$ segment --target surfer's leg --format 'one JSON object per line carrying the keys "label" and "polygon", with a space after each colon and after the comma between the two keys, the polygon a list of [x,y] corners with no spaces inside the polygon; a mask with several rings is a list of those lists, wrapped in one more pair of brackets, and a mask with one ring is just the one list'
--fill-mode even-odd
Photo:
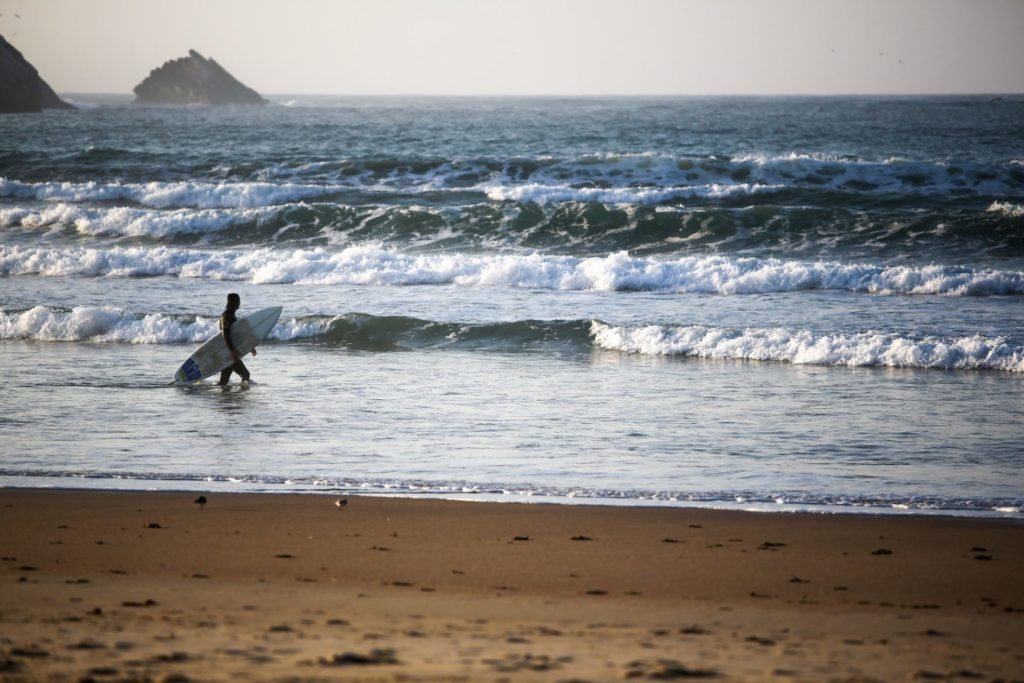
{"label": "surfer's leg", "polygon": [[250,374],[245,365],[239,360],[232,365],[231,369],[235,372],[241,377],[243,381],[247,382],[250,378]]}
{"label": "surfer's leg", "polygon": [[219,386],[226,386],[230,378],[232,371],[232,367],[230,366],[222,371],[220,375]]}

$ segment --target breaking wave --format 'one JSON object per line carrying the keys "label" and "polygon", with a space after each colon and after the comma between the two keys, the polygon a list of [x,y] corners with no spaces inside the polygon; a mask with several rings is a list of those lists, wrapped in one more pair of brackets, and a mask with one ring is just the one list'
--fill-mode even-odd
{"label": "breaking wave", "polygon": [[[273,342],[308,341],[363,350],[379,351],[432,348],[457,345],[484,348],[520,349],[530,345],[548,343],[582,346],[590,343],[589,321],[516,321],[504,323],[476,324],[431,321],[401,316],[377,316],[359,313],[333,316],[322,315],[280,319],[268,337]],[[37,306],[23,311],[0,311],[0,339],[23,339],[37,341],[149,344],[200,343],[218,333],[217,317],[152,314],[140,315],[115,307],[78,307],[67,309]]]}
{"label": "breaking wave", "polygon": [[676,258],[641,258],[622,252],[588,258],[538,254],[407,253],[375,244],[348,248],[207,250],[165,247],[53,248],[0,245],[0,276],[176,277],[250,282],[256,284],[440,285],[561,290],[644,291],[735,295],[814,290],[841,290],[874,294],[967,296],[1024,295],[1024,272],[940,265],[900,266],[717,256],[688,256]]}
{"label": "breaking wave", "polygon": [[[159,314],[136,315],[119,308],[110,306],[87,306],[68,309],[37,306],[24,311],[0,311],[0,339],[24,339],[38,341],[65,342],[85,341],[103,343],[154,344],[183,343],[199,343],[218,333],[218,319],[214,317],[190,316],[175,316]],[[315,336],[325,327],[316,321],[289,321],[281,320],[271,333],[270,339],[287,340]]]}
{"label": "breaking wave", "polygon": [[[541,321],[529,320],[475,324],[404,317],[350,313],[336,316],[323,315],[281,319],[268,338],[274,342],[306,342],[376,352],[449,348],[511,352],[538,349],[585,351],[590,348],[653,356],[689,356],[720,360],[750,360],[833,366],[910,368],[957,370],[990,370],[1024,374],[1024,345],[1004,337],[917,338],[889,332],[867,332],[851,334],[828,334],[781,328],[750,328],[741,330],[706,326],[617,326],[590,320]],[[25,339],[37,341],[148,344],[199,343],[217,334],[217,318],[197,316],[139,315],[114,307],[81,307],[62,309],[39,306],[23,311],[0,311],[0,339]]]}
{"label": "breaking wave", "polygon": [[853,195],[972,196],[1003,196],[1019,194],[1024,187],[1024,173],[1019,164],[890,159],[876,160],[795,152],[783,155],[681,156],[651,153],[635,154],[586,154],[575,157],[471,158],[456,159],[426,158],[339,159],[335,161],[277,162],[232,172],[232,178],[202,178],[191,172],[192,179],[182,181],[134,182],[118,179],[107,182],[24,182],[0,177],[0,197],[54,201],[128,201],[156,208],[192,207],[203,208],[253,207],[311,198],[347,190],[410,194],[456,191],[479,193],[495,201],[558,202],[566,201],[644,204],[680,199],[717,199],[787,190],[819,192],[823,189]]}
{"label": "breaking wave", "polygon": [[0,209],[0,227],[18,226],[30,229],[47,229],[58,232],[67,227],[80,235],[97,236],[116,236],[160,238],[194,234],[206,234],[223,231],[235,226],[262,221],[277,214],[277,209],[270,207],[247,209],[178,209],[162,211],[127,207],[105,208],[88,208],[62,202],[41,208],[22,208]]}
{"label": "breaking wave", "polygon": [[246,208],[261,207],[330,194],[333,189],[318,185],[259,182],[207,182],[197,181],[132,183],[112,182],[53,182],[29,183],[0,177],[0,197],[27,200],[82,203],[87,202],[130,202],[138,205],[161,209],[174,208]]}
{"label": "breaking wave", "polygon": [[[640,195],[658,194],[664,189],[594,189],[565,192],[556,188],[531,186],[493,191],[509,198],[509,202],[489,202],[486,197],[463,198],[454,203],[443,201],[380,203],[349,196],[353,203],[326,201],[324,196],[249,207],[242,197],[221,197],[209,207],[154,207],[147,205],[116,205],[65,200],[0,203],[0,228],[7,237],[22,241],[29,236],[50,241],[87,238],[120,241],[185,244],[192,243],[264,246],[274,244],[350,246],[377,242],[444,250],[533,250],[589,256],[624,250],[646,254],[726,253],[761,255],[783,252],[800,258],[958,260],[1021,258],[1024,254],[1024,212],[1018,204],[997,201],[981,206],[950,206],[880,212],[839,206],[797,206],[777,204],[689,206],[644,204]],[[536,192],[545,193],[553,202],[536,203]]]}
{"label": "breaking wave", "polygon": [[1024,347],[1006,338],[986,338],[979,335],[950,339],[928,338],[916,339],[885,332],[868,332],[857,334],[819,334],[806,330],[789,330],[780,328],[735,330],[704,326],[682,326],[678,327],[655,325],[632,327],[614,326],[595,321],[592,329],[595,346],[605,349],[654,356],[689,356],[705,358],[788,362],[798,364],[862,367],[927,368],[954,370],[996,370],[1017,373],[1024,373]]}
{"label": "breaking wave", "polygon": [[115,307],[78,307],[68,310],[37,306],[26,311],[18,312],[7,312],[0,309],[0,339],[25,339],[37,341],[82,341],[148,344],[186,342],[196,342],[207,339],[217,331],[217,318],[187,321],[169,316],[154,314],[139,317],[128,314]]}

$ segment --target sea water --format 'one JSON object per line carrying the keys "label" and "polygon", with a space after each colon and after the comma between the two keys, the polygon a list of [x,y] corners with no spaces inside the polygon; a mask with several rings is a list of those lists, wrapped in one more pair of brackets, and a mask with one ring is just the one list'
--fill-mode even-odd
{"label": "sea water", "polygon": [[[367,493],[515,501],[684,505],[762,509],[1023,516],[1024,472],[1024,98],[281,98],[257,108],[145,108],[119,96],[79,96],[79,111],[0,116],[0,486]],[[217,330],[217,318],[230,291],[240,293],[245,313],[281,304],[285,313],[256,358],[245,358],[256,385],[168,387],[180,362]]]}

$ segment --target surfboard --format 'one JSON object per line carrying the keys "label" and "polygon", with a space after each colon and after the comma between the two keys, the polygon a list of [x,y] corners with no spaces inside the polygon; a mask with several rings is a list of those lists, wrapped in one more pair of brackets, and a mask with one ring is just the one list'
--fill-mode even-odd
{"label": "surfboard", "polygon": [[[222,335],[218,333],[201,346],[179,367],[174,376],[174,385],[188,385],[218,373],[232,364],[233,360]],[[231,327],[232,339],[239,354],[243,356],[253,350],[267,335],[276,323],[282,311],[281,306],[262,309],[244,318],[238,319]]]}

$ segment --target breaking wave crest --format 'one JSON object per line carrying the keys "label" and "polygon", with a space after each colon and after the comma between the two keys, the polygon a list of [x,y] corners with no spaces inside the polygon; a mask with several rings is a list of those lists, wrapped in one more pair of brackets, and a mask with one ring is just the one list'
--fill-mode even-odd
{"label": "breaking wave crest", "polygon": [[840,290],[875,294],[976,296],[1024,294],[1024,272],[939,265],[917,266],[888,266],[834,262],[706,256],[671,258],[639,258],[623,252],[588,258],[538,254],[409,253],[378,245],[353,246],[348,248],[217,250],[181,249],[169,247],[53,248],[0,245],[0,276],[153,277],[162,276],[250,282],[257,284],[341,284],[387,286],[442,284],[471,287],[499,287],[554,290],[647,291],[674,293],[709,293],[731,295],[821,290]]}
{"label": "breaking wave crest", "polygon": [[614,326],[595,321],[592,328],[595,346],[605,349],[653,356],[687,356],[716,359],[775,361],[799,364],[862,367],[927,368],[954,370],[996,370],[1017,373],[1024,373],[1024,347],[1006,338],[965,337],[948,339],[930,338],[915,339],[890,333],[870,332],[855,334],[819,334],[806,330],[789,330],[780,328],[735,330],[704,326],[685,326],[677,327],[654,325],[635,327]]}
{"label": "breaking wave crest", "polygon": [[[177,316],[159,314],[137,315],[113,306],[86,306],[67,309],[37,306],[24,311],[0,311],[0,339],[24,339],[38,341],[71,342],[79,341],[139,344],[199,343],[218,333],[217,317]],[[298,321],[281,320],[271,333],[271,339],[288,340],[318,335],[324,327],[314,320]]]}
{"label": "breaking wave crest", "polygon": [[330,194],[331,188],[319,185],[259,182],[210,182],[196,181],[131,183],[113,182],[53,182],[29,183],[0,177],[0,198],[56,202],[129,202],[142,206],[164,209],[171,208],[246,208],[261,207]]}
{"label": "breaking wave crest", "polygon": [[52,232],[68,228],[81,235],[161,238],[195,234],[205,235],[226,230],[237,225],[258,222],[277,214],[277,209],[272,207],[245,209],[177,209],[161,211],[126,207],[106,208],[88,208],[62,202],[41,208],[24,208],[0,209],[0,227],[18,226],[31,229],[47,228]]}

